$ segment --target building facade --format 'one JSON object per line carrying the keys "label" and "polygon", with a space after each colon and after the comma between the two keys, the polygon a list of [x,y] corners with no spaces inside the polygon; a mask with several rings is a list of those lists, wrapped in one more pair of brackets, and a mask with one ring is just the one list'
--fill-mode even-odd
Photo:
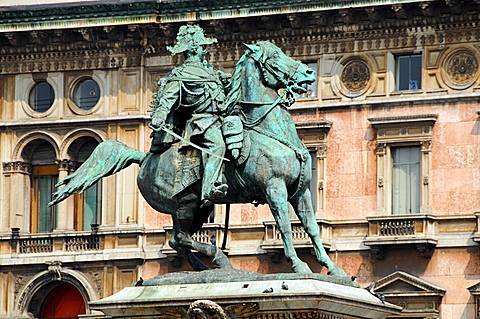
{"label": "building facade", "polygon": [[[268,1],[235,0],[203,2],[189,1],[51,1],[0,5],[0,153],[2,164],[0,185],[0,318],[37,318],[93,316],[87,302],[106,297],[139,280],[174,271],[189,270],[168,245],[172,226],[170,216],[155,211],[144,201],[136,187],[137,166],[125,170],[51,208],[47,206],[56,183],[76,170],[100,142],[114,138],[140,151],[149,152],[149,106],[158,80],[182,60],[165,49],[173,44],[179,27],[187,22],[200,25],[219,42],[208,47],[208,61],[223,71],[232,72],[247,43],[269,40],[278,46],[288,55],[309,65],[317,72],[317,81],[289,108],[300,134],[314,161],[311,187],[320,233],[331,258],[364,287],[372,283],[391,302],[405,307],[401,315],[391,318],[480,318],[480,77],[480,4],[475,0],[391,1]],[[214,234],[219,246],[226,235],[226,250],[234,267],[263,273],[290,272],[290,265],[284,260],[280,237],[267,205],[233,205],[228,233],[224,233],[225,207],[217,206],[214,215],[195,238],[208,243]],[[314,260],[309,239],[292,213],[293,240],[302,258],[317,272],[326,272]],[[67,299],[75,305],[66,309],[52,307]]]}

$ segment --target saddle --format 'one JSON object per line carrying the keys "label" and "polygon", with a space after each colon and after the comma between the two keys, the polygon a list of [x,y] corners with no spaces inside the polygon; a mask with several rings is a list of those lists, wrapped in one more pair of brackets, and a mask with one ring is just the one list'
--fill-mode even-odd
{"label": "saddle", "polygon": [[[203,174],[202,155],[200,150],[190,147],[181,146],[177,144],[174,146],[177,152],[176,159],[176,169],[174,185],[174,191],[173,195],[176,195],[202,178]],[[222,131],[227,148],[227,152],[226,156],[234,160],[236,166],[243,164],[249,156],[251,142],[248,132],[244,131],[240,117],[236,116],[228,116],[222,120]]]}

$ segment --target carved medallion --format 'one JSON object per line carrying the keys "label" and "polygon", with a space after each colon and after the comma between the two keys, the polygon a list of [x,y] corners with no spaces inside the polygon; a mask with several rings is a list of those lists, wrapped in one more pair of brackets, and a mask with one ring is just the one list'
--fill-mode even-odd
{"label": "carved medallion", "polygon": [[461,51],[452,55],[449,59],[446,64],[446,72],[452,83],[453,84],[459,86],[465,86],[471,84],[476,78],[477,73],[478,69],[478,63],[477,59],[473,53],[468,51]]}
{"label": "carved medallion", "polygon": [[369,82],[370,78],[370,71],[368,65],[364,61],[360,60],[352,60],[346,64],[342,72],[341,76],[341,80],[345,88],[349,91],[353,93],[359,93],[364,90],[367,86]]}

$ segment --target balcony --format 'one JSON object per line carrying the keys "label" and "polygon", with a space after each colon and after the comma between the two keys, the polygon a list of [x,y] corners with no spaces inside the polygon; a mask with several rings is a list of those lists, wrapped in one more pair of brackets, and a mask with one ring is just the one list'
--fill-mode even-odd
{"label": "balcony", "polygon": [[12,231],[10,242],[11,249],[10,253],[18,255],[27,254],[44,254],[58,252],[83,252],[100,250],[101,246],[100,235],[98,235],[98,228],[91,232],[78,232],[71,234],[55,234],[51,233],[45,234],[36,234],[20,235],[19,229],[15,228]]}
{"label": "balcony", "polygon": [[[265,232],[264,237],[264,241],[260,244],[260,248],[266,251],[271,258],[273,262],[278,263],[280,262],[283,255],[283,244],[280,232],[275,221],[268,221],[263,223]],[[291,220],[293,245],[297,249],[309,250],[314,255],[313,246],[310,238],[304,229],[302,224],[297,220]],[[323,245],[326,250],[329,250],[331,246],[330,239],[332,226],[326,220],[317,220],[317,224],[319,225],[320,235]]]}
{"label": "balcony", "polygon": [[430,258],[438,242],[436,235],[437,221],[432,215],[400,215],[399,216],[367,217],[369,225],[368,237],[363,242],[363,244],[370,247],[372,251],[378,259],[385,259],[386,253],[388,246],[397,245],[414,245],[423,257]]}

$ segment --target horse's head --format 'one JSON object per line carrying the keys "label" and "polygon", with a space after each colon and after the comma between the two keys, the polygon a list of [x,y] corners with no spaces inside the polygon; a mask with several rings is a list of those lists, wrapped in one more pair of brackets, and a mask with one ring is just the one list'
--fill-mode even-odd
{"label": "horse's head", "polygon": [[296,93],[302,94],[306,92],[306,88],[302,87],[303,84],[312,84],[316,79],[316,73],[306,65],[289,57],[279,48],[270,42],[265,41],[252,45],[246,45],[250,52],[250,56],[260,64],[264,79],[269,87],[276,89],[285,88],[289,88]]}

